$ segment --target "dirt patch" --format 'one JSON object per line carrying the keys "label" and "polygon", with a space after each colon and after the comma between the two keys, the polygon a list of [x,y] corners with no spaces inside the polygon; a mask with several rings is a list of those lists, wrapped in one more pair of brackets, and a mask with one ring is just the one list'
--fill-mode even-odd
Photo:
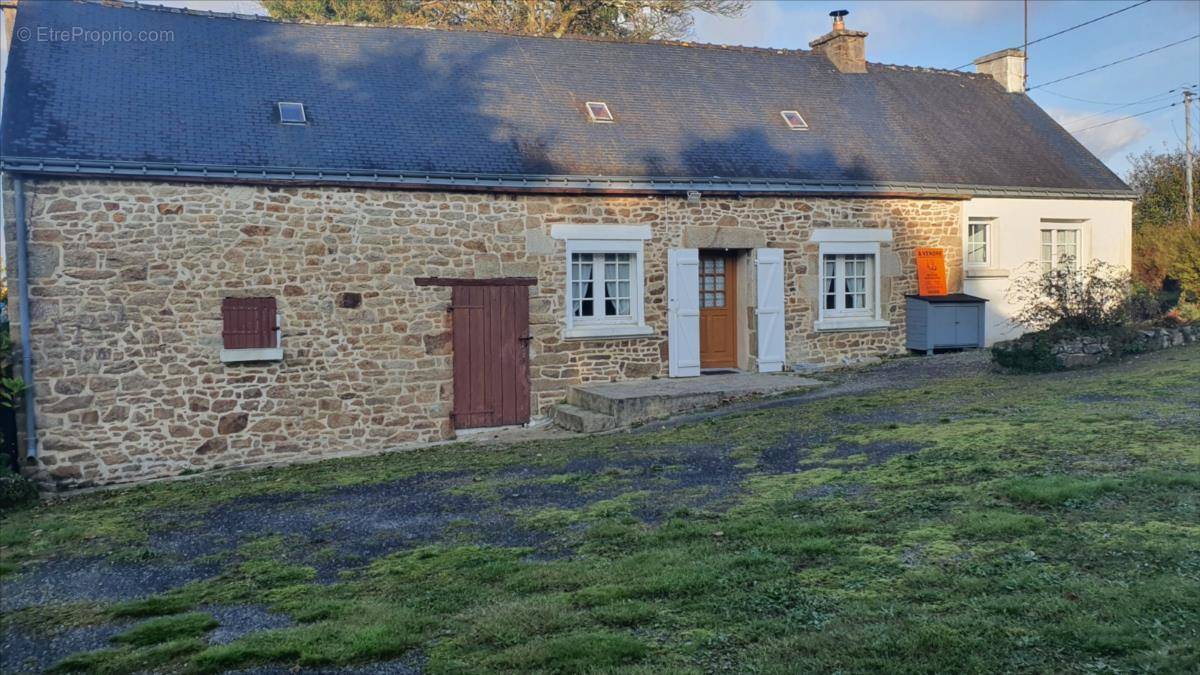
{"label": "dirt patch", "polygon": [[294,624],[288,616],[271,612],[265,607],[258,605],[225,605],[221,606],[202,606],[196,610],[208,613],[220,623],[218,627],[209,632],[207,636],[209,643],[221,645],[230,643],[251,633],[287,627]]}
{"label": "dirt patch", "polygon": [[7,673],[40,673],[46,671],[64,657],[74,653],[103,649],[109,647],[111,638],[128,628],[133,621],[123,621],[101,625],[81,627],[55,631],[33,633],[15,625],[7,625],[0,639],[0,671]]}
{"label": "dirt patch", "polygon": [[180,563],[176,562],[114,563],[104,558],[81,557],[50,560],[28,568],[21,574],[5,578],[2,584],[3,593],[0,599],[0,609],[6,613],[36,605],[99,601],[108,602],[125,600],[153,595],[190,582],[210,577],[219,571],[219,566],[213,563]]}

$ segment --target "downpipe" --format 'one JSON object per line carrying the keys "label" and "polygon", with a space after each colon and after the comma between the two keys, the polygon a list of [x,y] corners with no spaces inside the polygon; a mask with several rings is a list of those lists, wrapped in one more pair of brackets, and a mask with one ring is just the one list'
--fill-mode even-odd
{"label": "downpipe", "polygon": [[16,230],[19,310],[21,319],[20,330],[22,361],[22,378],[25,384],[24,399],[26,449],[26,462],[35,461],[37,456],[36,414],[35,409],[30,329],[29,292],[27,213],[25,200],[24,180],[14,177],[13,184]]}

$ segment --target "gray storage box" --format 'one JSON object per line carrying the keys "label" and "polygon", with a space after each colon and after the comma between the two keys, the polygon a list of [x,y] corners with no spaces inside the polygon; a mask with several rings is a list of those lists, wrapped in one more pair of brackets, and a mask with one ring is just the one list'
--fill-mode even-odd
{"label": "gray storage box", "polygon": [[906,345],[910,349],[932,354],[935,349],[950,348],[982,348],[984,344],[984,305],[986,299],[959,293],[940,296],[907,295]]}

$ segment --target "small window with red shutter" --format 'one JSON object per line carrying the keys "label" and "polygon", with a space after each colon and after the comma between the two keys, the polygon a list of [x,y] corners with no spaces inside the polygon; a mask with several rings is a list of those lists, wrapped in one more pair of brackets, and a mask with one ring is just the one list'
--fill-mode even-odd
{"label": "small window with red shutter", "polygon": [[282,360],[282,351],[280,336],[279,316],[275,297],[240,298],[226,297],[222,304],[223,337],[222,362]]}

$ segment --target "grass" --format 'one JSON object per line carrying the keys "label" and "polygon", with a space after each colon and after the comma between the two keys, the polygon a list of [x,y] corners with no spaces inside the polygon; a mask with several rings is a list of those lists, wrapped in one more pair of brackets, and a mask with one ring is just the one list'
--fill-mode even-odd
{"label": "grass", "polygon": [[153,619],[143,622],[113,638],[114,642],[143,647],[147,647],[182,639],[200,637],[219,624],[210,614],[199,612],[192,612]]}
{"label": "grass", "polygon": [[[662,432],[470,450],[466,446],[141,487],[7,513],[0,522],[5,584],[38,559],[104,552],[153,562],[155,528],[201,520],[208,510],[248,496],[315,493],[426,474],[443,475],[468,467],[472,474],[456,491],[503,510],[502,496],[541,485],[572,486],[589,499],[577,508],[548,504],[515,510],[513,520],[550,538],[540,549],[486,545],[463,529],[436,541],[362,562],[329,583],[318,580],[317,566],[335,558],[322,543],[309,559],[300,554],[306,542],[276,536],[247,541],[223,557],[218,575],[147,599],[109,604],[45,605],[4,616],[5,626],[50,628],[135,619],[106,649],[70,656],[57,665],[60,672],[217,672],[263,664],[316,667],[384,661],[420,652],[429,672],[992,672],[1196,672],[1200,667],[1200,369],[1200,347],[1188,347],[1085,373],[950,379],[911,388],[743,413]],[[706,503],[703,489],[671,487],[669,470],[687,462],[686,448],[720,446],[743,473],[734,492]],[[204,637],[216,624],[205,606],[254,603],[290,617],[292,626],[247,635],[226,645],[210,645]],[[569,471],[568,462],[580,456],[654,459],[650,470]],[[792,447],[802,460],[793,473],[768,473],[766,455]],[[639,518],[641,506],[664,504],[658,520]],[[543,470],[527,478],[511,470],[521,466]]]}

